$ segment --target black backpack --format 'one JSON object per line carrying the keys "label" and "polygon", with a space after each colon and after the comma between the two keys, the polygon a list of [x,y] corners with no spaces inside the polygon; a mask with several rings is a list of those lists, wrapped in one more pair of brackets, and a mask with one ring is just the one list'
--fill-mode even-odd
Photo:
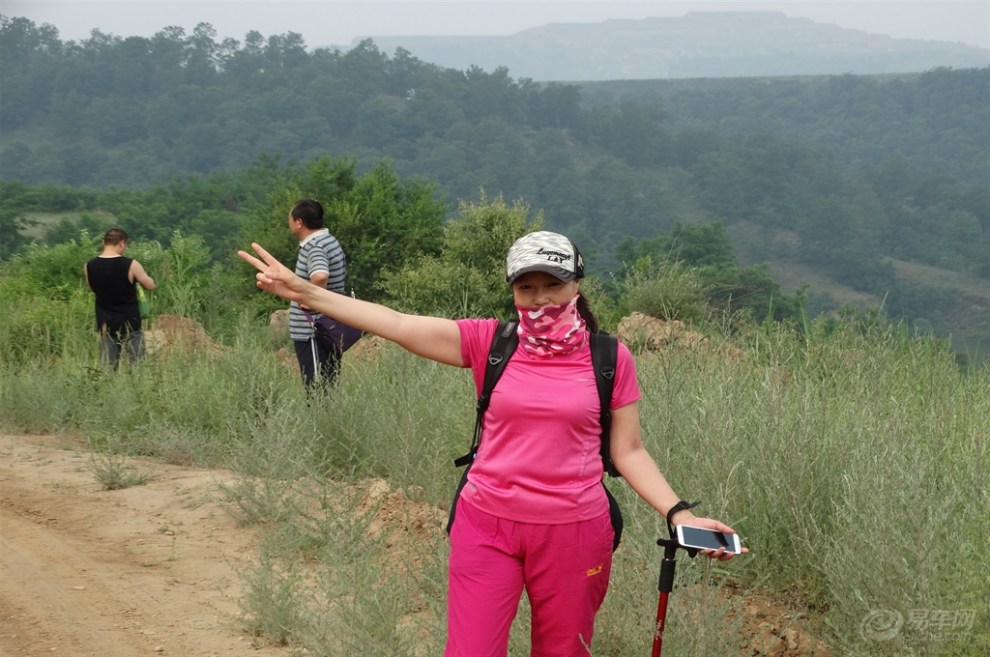
{"label": "black backpack", "polygon": [[[476,420],[472,445],[468,452],[454,461],[455,466],[465,468],[455,493],[449,514],[446,530],[449,535],[454,521],[457,500],[467,480],[467,475],[477,453],[482,433],[483,416],[489,405],[492,392],[518,344],[517,321],[500,322],[490,347],[482,389],[476,404]],[[605,472],[610,476],[616,477],[621,476],[610,458],[611,401],[616,369],[618,345],[617,339],[603,332],[591,333],[591,353],[600,403],[601,446],[600,452]],[[602,481],[609,504],[610,515],[615,535],[613,550],[617,548],[621,538],[623,524],[621,512],[616,501]]]}

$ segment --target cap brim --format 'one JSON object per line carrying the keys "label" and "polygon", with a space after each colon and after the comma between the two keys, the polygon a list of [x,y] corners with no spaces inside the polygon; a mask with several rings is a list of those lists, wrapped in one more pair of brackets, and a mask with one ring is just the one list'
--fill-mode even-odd
{"label": "cap brim", "polygon": [[532,272],[539,271],[549,274],[565,282],[569,282],[575,279],[575,273],[561,268],[552,266],[545,264],[537,264],[524,267],[514,272],[509,276],[507,276],[507,282],[511,284],[522,275]]}

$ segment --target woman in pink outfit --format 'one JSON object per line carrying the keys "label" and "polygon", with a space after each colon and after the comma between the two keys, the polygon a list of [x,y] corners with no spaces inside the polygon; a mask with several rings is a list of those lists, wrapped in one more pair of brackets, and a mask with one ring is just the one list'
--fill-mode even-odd
{"label": "woman in pink outfit", "polygon": [[[543,231],[526,234],[513,244],[506,258],[506,276],[518,313],[518,344],[494,390],[483,421],[484,435],[456,505],[456,519],[449,536],[447,657],[506,657],[510,628],[524,590],[532,610],[531,657],[575,657],[587,655],[592,642],[594,620],[608,587],[614,536],[604,486],[600,442],[599,401],[588,336],[599,327],[579,289],[584,265],[577,247],[564,235]],[[260,258],[240,250],[239,256],[257,268],[258,287],[394,342],[414,354],[451,366],[472,368],[479,391],[498,319],[458,319],[411,315],[314,286],[296,276],[257,244],[251,245]],[[632,355],[620,343],[611,406],[610,457],[621,475],[649,505],[674,522],[733,532],[731,528],[714,519],[700,518],[684,507],[642,444],[638,407],[640,394]],[[703,553],[722,561],[733,557],[722,549]]]}

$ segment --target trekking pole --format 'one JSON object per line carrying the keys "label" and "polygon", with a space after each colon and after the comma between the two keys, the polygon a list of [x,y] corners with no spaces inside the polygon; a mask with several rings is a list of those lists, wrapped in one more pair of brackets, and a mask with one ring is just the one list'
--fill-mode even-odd
{"label": "trekking pole", "polygon": [[660,657],[668,603],[669,594],[672,590],[676,567],[676,551],[680,546],[674,539],[660,539],[656,543],[664,547],[664,555],[662,559],[658,584],[659,596],[652,652],[652,657]]}
{"label": "trekking pole", "polygon": [[656,544],[664,547],[664,554],[662,558],[658,583],[659,597],[651,657],[660,657],[665,626],[669,595],[673,588],[676,566],[676,554],[678,549],[683,549],[693,558],[698,550],[693,548],[688,548],[678,543],[676,539],[671,517],[677,511],[697,506],[698,502],[692,503],[681,502],[668,512],[667,523],[669,539],[659,538]]}

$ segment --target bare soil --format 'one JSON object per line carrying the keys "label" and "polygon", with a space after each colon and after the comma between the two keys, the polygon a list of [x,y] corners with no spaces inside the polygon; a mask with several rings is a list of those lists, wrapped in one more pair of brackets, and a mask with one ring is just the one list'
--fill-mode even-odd
{"label": "bare soil", "polygon": [[266,645],[240,630],[238,601],[242,585],[237,573],[255,554],[253,531],[240,526],[218,505],[217,483],[233,477],[227,472],[175,466],[138,459],[129,461],[154,477],[141,486],[105,492],[90,469],[90,454],[55,437],[0,436],[0,655],[7,657],[131,657],[148,654],[214,657],[253,655],[260,657],[287,657],[291,652]]}

